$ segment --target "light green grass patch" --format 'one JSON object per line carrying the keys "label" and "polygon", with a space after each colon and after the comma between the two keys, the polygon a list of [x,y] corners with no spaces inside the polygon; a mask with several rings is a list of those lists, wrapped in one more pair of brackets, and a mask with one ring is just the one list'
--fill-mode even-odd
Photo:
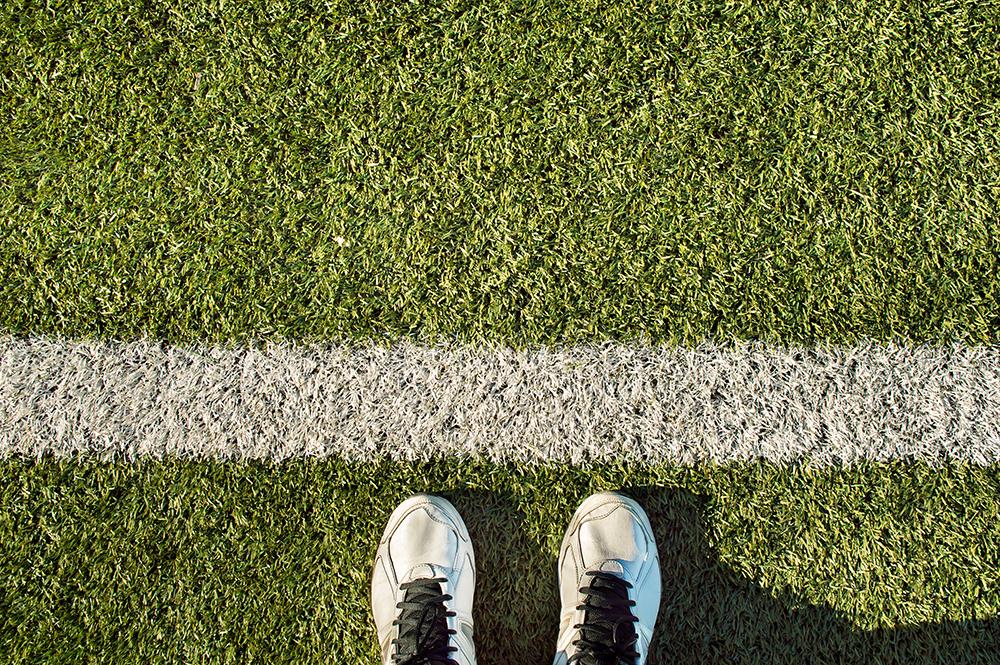
{"label": "light green grass patch", "polygon": [[733,337],[798,342],[880,339],[996,341],[1000,323],[998,265],[1000,6],[994,2],[841,3],[585,2],[494,3],[133,2],[18,2],[0,8],[0,325],[11,331],[168,339],[451,337],[516,344],[644,337],[669,343]]}
{"label": "light green grass patch", "polygon": [[458,506],[470,527],[479,563],[476,615],[480,664],[550,663],[558,616],[555,561],[563,531],[577,503],[594,490],[626,488],[649,509],[664,564],[664,598],[655,646],[660,662],[696,663],[909,662],[989,662],[999,651],[1000,476],[995,468],[952,466],[934,471],[922,465],[863,465],[848,469],[780,468],[768,465],[693,468],[604,466],[588,470],[563,466],[521,468],[464,463],[350,465],[336,461],[281,465],[168,462],[135,465],[7,460],[0,469],[0,647],[9,662],[311,662],[376,663],[377,657],[368,601],[369,567],[386,518],[399,501],[416,491],[441,492]]}

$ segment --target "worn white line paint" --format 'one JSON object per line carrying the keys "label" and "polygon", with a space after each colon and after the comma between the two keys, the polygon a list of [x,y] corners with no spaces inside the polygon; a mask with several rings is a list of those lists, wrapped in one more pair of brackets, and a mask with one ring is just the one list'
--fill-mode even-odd
{"label": "worn white line paint", "polygon": [[963,460],[978,464],[1000,463],[1000,349],[993,347],[917,347],[866,345],[820,349],[705,345],[692,349],[605,345],[517,351],[505,348],[425,347],[409,343],[362,347],[273,345],[258,349],[178,348],[148,342],[114,343],[0,336],[0,456],[84,455],[127,459],[166,457],[279,460],[298,457],[321,457],[422,459],[443,454],[518,461],[622,459],[689,463],[763,459],[781,463],[841,464],[861,460]]}

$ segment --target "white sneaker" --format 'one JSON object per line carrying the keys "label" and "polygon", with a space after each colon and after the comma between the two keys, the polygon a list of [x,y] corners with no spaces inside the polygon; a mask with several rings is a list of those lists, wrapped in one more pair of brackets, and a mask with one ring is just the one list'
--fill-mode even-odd
{"label": "white sneaker", "polygon": [[466,526],[455,508],[447,500],[431,495],[416,495],[403,502],[391,515],[376,554],[372,582],[372,608],[384,665],[475,665],[472,615],[475,581],[474,553]]}
{"label": "white sneaker", "polygon": [[592,495],[582,503],[570,523],[562,545],[558,565],[562,609],[555,665],[576,663],[590,665],[644,665],[647,661],[650,642],[660,603],[661,585],[658,555],[651,527],[646,512],[633,500],[616,492]]}

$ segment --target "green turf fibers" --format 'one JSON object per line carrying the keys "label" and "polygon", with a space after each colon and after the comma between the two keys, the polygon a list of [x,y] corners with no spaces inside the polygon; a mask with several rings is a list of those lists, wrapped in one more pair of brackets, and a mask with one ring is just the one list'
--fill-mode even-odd
{"label": "green turf fibers", "polygon": [[995,468],[894,464],[825,469],[760,465],[687,469],[675,467],[518,468],[451,462],[415,466],[397,463],[298,462],[277,466],[220,463],[148,462],[137,465],[9,460],[0,465],[0,645],[7,662],[296,662],[377,663],[368,597],[370,566],[379,535],[392,507],[412,492],[432,490],[451,498],[466,518],[478,555],[477,640],[481,665],[550,663],[558,618],[555,560],[564,528],[579,501],[594,490],[626,488],[649,509],[663,561],[664,597],[654,650],[662,663],[988,663],[1000,653],[1000,576],[1000,479]]}
{"label": "green turf fibers", "polygon": [[186,340],[422,338],[502,341],[510,344],[639,338],[671,343],[730,337],[792,342],[878,340],[995,342],[1000,325],[998,202],[1000,187],[1000,3],[963,0],[903,2],[484,2],[77,2],[10,0],[0,12],[0,326],[16,332]]}
{"label": "green turf fibers", "polygon": [[[640,339],[687,344],[710,338],[761,339],[780,343],[880,341],[997,343],[1000,327],[1000,9],[998,2],[480,2],[10,2],[0,7],[0,330],[17,333],[181,341],[449,339],[515,345]],[[479,552],[478,643],[481,664],[549,663],[558,618],[554,556],[576,502],[595,489],[628,487],[650,510],[664,562],[664,600],[654,649],[663,663],[1000,663],[1000,477],[995,467],[871,464],[823,470],[801,466],[518,468],[452,461],[426,465],[293,462],[280,466],[169,461],[135,464],[0,461],[0,662],[377,662],[366,591],[376,540],[393,505],[415,490],[443,491],[465,514]]]}

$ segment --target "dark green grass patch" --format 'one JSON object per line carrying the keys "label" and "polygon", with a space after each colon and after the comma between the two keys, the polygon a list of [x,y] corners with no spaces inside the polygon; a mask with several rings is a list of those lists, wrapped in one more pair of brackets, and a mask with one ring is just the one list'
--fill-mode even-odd
{"label": "dark green grass patch", "polygon": [[502,3],[124,2],[11,2],[0,11],[0,326],[18,332],[185,339],[423,337],[524,343],[644,337],[669,343],[731,337],[788,341],[881,339],[996,341],[1000,326],[997,225],[1000,184],[1000,6],[995,2],[572,2]]}
{"label": "dark green grass patch", "polygon": [[169,462],[137,465],[7,461],[0,464],[0,649],[6,662],[377,662],[368,598],[370,568],[377,540],[392,508],[410,493],[429,490],[447,495],[465,516],[477,550],[479,573],[475,613],[480,664],[550,663],[558,618],[555,560],[564,528],[579,501],[594,490],[625,488],[642,502],[651,515],[663,562],[664,596],[654,649],[659,662],[696,663],[979,663],[996,662],[1000,647],[1000,477],[996,468],[865,465],[851,469],[779,468],[767,465],[712,468],[552,467],[524,469],[465,463],[351,465],[343,462],[295,463],[282,466]]}

